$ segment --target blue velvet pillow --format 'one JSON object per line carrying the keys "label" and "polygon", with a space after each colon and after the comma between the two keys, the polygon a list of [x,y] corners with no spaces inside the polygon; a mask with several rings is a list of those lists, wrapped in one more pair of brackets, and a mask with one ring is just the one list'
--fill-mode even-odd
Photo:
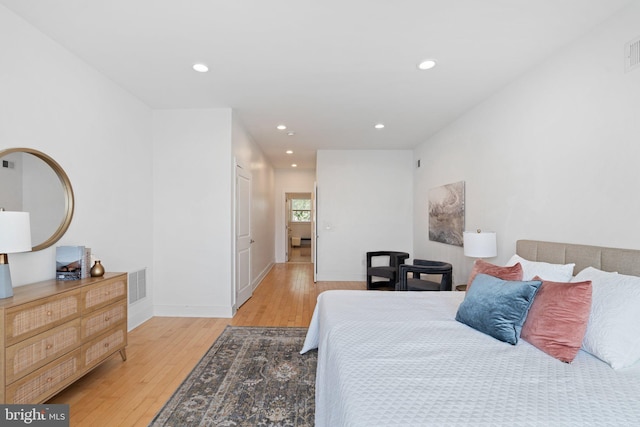
{"label": "blue velvet pillow", "polygon": [[542,282],[538,281],[507,281],[484,274],[478,274],[475,278],[456,314],[456,320],[499,340],[515,345],[518,339],[529,309]]}

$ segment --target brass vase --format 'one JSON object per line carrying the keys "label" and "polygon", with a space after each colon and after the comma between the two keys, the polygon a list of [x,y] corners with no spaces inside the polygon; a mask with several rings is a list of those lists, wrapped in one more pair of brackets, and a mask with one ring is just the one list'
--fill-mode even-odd
{"label": "brass vase", "polygon": [[103,266],[102,265],[100,260],[96,260],[93,266],[90,271],[91,278],[92,277],[101,277],[104,275],[105,271]]}

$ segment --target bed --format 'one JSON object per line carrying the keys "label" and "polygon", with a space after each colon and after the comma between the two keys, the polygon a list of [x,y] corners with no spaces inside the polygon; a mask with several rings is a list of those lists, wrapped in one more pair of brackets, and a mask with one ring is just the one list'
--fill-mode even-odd
{"label": "bed", "polygon": [[[465,298],[465,292],[415,292],[328,291],[320,294],[301,354],[317,347],[318,359],[316,382],[316,426],[563,426],[640,425],[640,362],[616,368],[581,348],[571,363],[564,363],[521,339],[513,346],[455,320],[457,310]],[[574,265],[571,275],[587,270],[617,272],[627,285],[637,285],[624,300],[606,297],[605,305],[616,301],[624,315],[608,323],[611,331],[604,334],[604,340],[617,341],[622,351],[635,353],[640,359],[639,328],[640,317],[640,282],[635,281],[640,274],[640,251],[525,240],[517,241],[517,255],[534,263]],[[602,290],[602,280],[593,281],[594,308],[597,297],[596,281]]]}

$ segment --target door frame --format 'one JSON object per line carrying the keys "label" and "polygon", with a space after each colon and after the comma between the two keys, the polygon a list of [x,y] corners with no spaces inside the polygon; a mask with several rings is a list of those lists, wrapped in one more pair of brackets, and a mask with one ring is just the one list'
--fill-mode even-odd
{"label": "door frame", "polygon": [[284,214],[284,228],[283,232],[284,236],[284,261],[289,263],[291,246],[289,225],[290,211],[290,195],[301,194],[309,195],[311,199],[311,216],[310,229],[312,244],[310,262],[315,264],[314,258],[315,252],[314,244],[315,240],[315,232],[314,228],[315,214],[315,203],[314,201],[315,189],[310,191],[303,190],[301,191],[294,191],[286,190],[283,192]]}

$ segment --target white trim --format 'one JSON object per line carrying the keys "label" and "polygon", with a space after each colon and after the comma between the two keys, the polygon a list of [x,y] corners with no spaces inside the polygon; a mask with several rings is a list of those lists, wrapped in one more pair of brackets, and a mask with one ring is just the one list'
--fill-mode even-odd
{"label": "white trim", "polygon": [[353,274],[351,275],[339,272],[326,272],[322,273],[317,273],[317,281],[349,281],[366,282],[366,275],[362,274]]}
{"label": "white trim", "polygon": [[128,332],[134,329],[152,318],[154,314],[152,305],[150,304],[145,305],[143,310],[133,310],[129,304],[128,311],[128,317],[127,322]]}
{"label": "white trim", "polygon": [[252,290],[255,291],[262,281],[274,266],[276,262],[272,262],[264,269],[263,269],[261,273],[256,277],[252,283]]}
{"label": "white trim", "polygon": [[233,318],[233,307],[217,306],[184,306],[162,305],[156,305],[154,308],[154,316],[159,317],[193,317],[214,318],[218,317],[223,318]]}

